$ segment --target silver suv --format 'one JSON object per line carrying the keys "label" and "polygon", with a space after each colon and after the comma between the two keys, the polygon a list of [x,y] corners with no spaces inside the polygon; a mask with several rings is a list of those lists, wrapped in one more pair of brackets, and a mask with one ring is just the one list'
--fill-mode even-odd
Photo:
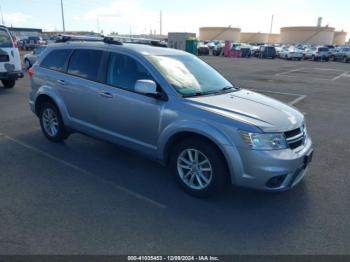
{"label": "silver suv", "polygon": [[239,88],[232,84],[211,67],[195,56],[178,50],[135,44],[124,44],[108,40],[99,42],[68,42],[49,46],[30,70],[32,89],[30,95],[31,110],[39,117],[42,130],[45,136],[53,142],[60,142],[68,138],[71,133],[78,132],[130,148],[168,165],[182,188],[191,194],[200,197],[218,193],[228,185],[241,186],[260,190],[279,191],[290,189],[300,182],[305,174],[313,154],[312,143],[305,126],[303,115],[294,108],[266,96]]}

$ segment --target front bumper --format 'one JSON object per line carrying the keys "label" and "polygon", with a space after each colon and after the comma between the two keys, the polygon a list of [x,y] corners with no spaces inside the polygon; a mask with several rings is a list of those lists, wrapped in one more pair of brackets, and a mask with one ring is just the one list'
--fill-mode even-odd
{"label": "front bumper", "polygon": [[0,80],[16,80],[20,78],[23,78],[24,76],[23,72],[21,71],[13,71],[11,72],[0,72]]}
{"label": "front bumper", "polygon": [[259,190],[272,191],[284,191],[294,187],[303,179],[307,171],[312,158],[313,153],[312,142],[308,137],[303,147],[295,150],[290,149],[267,151],[260,151],[243,148],[237,148],[239,155],[239,159],[236,158],[232,164],[230,164],[232,181],[235,186],[245,187]]}

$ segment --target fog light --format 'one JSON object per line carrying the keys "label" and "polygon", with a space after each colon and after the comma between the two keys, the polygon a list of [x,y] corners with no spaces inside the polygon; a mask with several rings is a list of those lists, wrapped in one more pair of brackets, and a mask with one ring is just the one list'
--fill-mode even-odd
{"label": "fog light", "polygon": [[276,176],[270,179],[266,184],[267,187],[272,188],[277,188],[281,186],[287,175],[282,175],[280,176]]}

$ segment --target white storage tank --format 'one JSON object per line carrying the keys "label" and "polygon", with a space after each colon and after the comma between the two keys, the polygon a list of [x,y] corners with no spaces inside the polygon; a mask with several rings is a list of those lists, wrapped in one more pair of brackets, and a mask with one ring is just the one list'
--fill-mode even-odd
{"label": "white storage tank", "polygon": [[281,43],[288,44],[303,43],[314,44],[329,45],[333,44],[335,28],[329,27],[310,27],[303,26],[299,27],[285,27],[281,28]]}
{"label": "white storage tank", "polygon": [[259,33],[261,32],[256,33],[248,32],[242,32],[240,36],[241,39],[239,40],[243,43],[268,43],[269,34],[265,33]]}
{"label": "white storage tank", "polygon": [[240,42],[240,36],[241,30],[240,28],[226,27],[203,27],[199,28],[199,37],[200,41],[213,40],[221,40],[225,41],[227,40],[235,42]]}
{"label": "white storage tank", "polygon": [[333,44],[336,45],[344,45],[346,42],[347,32],[341,31],[336,31],[334,34],[334,39]]}

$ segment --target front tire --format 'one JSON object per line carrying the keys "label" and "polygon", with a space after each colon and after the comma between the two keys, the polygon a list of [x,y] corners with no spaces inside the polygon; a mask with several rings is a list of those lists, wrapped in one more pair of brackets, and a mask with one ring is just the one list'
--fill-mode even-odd
{"label": "front tire", "polygon": [[40,123],[42,131],[48,140],[49,140],[55,143],[58,143],[63,141],[69,137],[69,133],[66,130],[60,113],[57,107],[51,102],[44,102],[41,106],[39,115]]}
{"label": "front tire", "polygon": [[172,150],[170,162],[170,167],[175,176],[176,179],[182,189],[193,196],[202,198],[211,196],[218,193],[224,189],[225,184],[227,184],[227,165],[220,151],[210,142],[204,139],[196,138],[193,139],[189,139],[179,142]]}
{"label": "front tire", "polygon": [[8,88],[13,88],[15,85],[16,80],[2,80],[2,83],[4,87],[5,88],[10,89]]}

